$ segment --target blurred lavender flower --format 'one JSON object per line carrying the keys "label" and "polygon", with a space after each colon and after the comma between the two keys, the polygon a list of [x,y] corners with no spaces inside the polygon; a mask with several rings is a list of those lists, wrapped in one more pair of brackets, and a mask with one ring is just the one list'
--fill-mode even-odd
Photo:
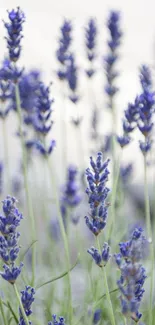
{"label": "blurred lavender flower", "polygon": [[16,229],[20,224],[20,222],[23,217],[21,213],[19,213],[19,212],[15,205],[17,201],[14,197],[7,196],[5,200],[3,202],[3,208],[4,216],[0,215],[0,230],[1,234],[0,239],[0,256],[5,264],[3,266],[4,271],[0,273],[1,276],[7,281],[12,284],[14,284],[18,276],[20,275],[23,264],[22,262],[19,267],[15,266],[15,260],[17,259],[18,255],[20,249],[18,245],[18,241],[20,236],[20,233],[16,231]]}
{"label": "blurred lavender flower", "polygon": [[52,315],[53,321],[48,322],[48,325],[65,325],[65,321],[64,317],[60,316],[59,319],[60,320],[57,320],[57,316],[54,314]]}
{"label": "blurred lavender flower", "polygon": [[102,310],[100,309],[96,309],[93,316],[93,323],[94,325],[99,324],[97,323],[101,320],[101,316]]}
{"label": "blurred lavender flower", "polygon": [[[21,103],[21,107],[24,111],[25,117],[24,115],[24,120],[25,124],[32,124],[33,120],[33,115],[34,115],[37,103],[39,88],[40,90],[40,72],[36,70],[31,70],[31,71],[27,73],[23,73],[22,77],[20,79],[18,84],[19,86],[19,90]],[[16,107],[15,94],[14,97],[13,109],[17,109]]]}
{"label": "blurred lavender flower", "polygon": [[[30,287],[31,286],[27,286],[24,288],[26,289],[21,291],[21,301],[24,308],[24,309],[26,316],[30,316],[32,313],[31,306],[35,299],[34,298],[35,291],[34,288]],[[20,321],[19,325],[25,325],[25,323],[22,313],[21,309],[19,308]],[[30,320],[29,323],[30,324],[31,324]]]}
{"label": "blurred lavender flower", "polygon": [[139,313],[139,309],[140,303],[142,299],[144,291],[143,287],[146,277],[145,269],[140,262],[143,257],[143,252],[147,242],[145,237],[144,237],[142,228],[136,228],[133,233],[130,240],[126,242],[119,243],[120,249],[120,253],[114,255],[116,263],[119,268],[121,272],[121,276],[117,283],[121,293],[120,299],[122,308],[122,313],[125,315],[129,314],[134,321],[138,322],[142,315]]}
{"label": "blurred lavender flower", "polygon": [[89,78],[90,78],[94,75],[95,71],[95,69],[93,67],[93,63],[96,57],[95,49],[96,45],[97,28],[95,19],[91,18],[92,19],[89,19],[87,27],[85,29],[85,42],[87,53],[87,57],[90,64],[90,68],[86,70],[86,73]]}
{"label": "blurred lavender flower", "polygon": [[68,82],[69,90],[70,88],[71,93],[69,97],[69,98],[75,105],[78,102],[79,98],[80,97],[76,94],[77,88],[77,84],[78,80],[77,75],[77,67],[75,63],[75,58],[72,52],[69,57],[67,63],[67,67],[66,78]]}
{"label": "blurred lavender flower", "polygon": [[117,141],[120,145],[122,148],[127,145],[131,142],[131,139],[130,134],[135,130],[137,126],[137,122],[139,117],[138,100],[138,97],[136,97],[135,101],[132,105],[132,103],[129,103],[127,108],[124,112],[123,125],[122,123],[123,129],[123,135],[121,136],[117,136]]}
{"label": "blurred lavender flower", "polygon": [[3,168],[3,164],[4,163],[0,162],[0,196],[2,194],[3,190],[3,170],[4,166]]}
{"label": "blurred lavender flower", "polygon": [[0,79],[3,79],[5,81],[12,81],[15,85],[21,77],[23,73],[24,69],[25,68],[18,68],[14,63],[7,59],[6,58],[3,62],[3,65],[1,69],[0,70]]}
{"label": "blurred lavender flower", "polygon": [[108,46],[109,50],[108,55],[104,57],[106,76],[107,80],[107,84],[105,88],[105,90],[109,97],[109,106],[112,110],[112,106],[111,102],[113,97],[119,89],[113,84],[115,80],[118,75],[118,73],[115,69],[115,65],[118,59],[118,54],[117,52],[121,42],[122,32],[119,25],[120,25],[120,13],[117,11],[111,11],[108,18],[107,25],[109,32],[110,36],[109,34]]}
{"label": "blurred lavender flower", "polygon": [[110,248],[108,244],[106,243],[104,243],[103,248],[101,254],[99,253],[98,249],[97,249],[93,247],[92,247],[86,251],[92,256],[92,257],[97,265],[101,267],[105,266],[110,258],[111,256],[110,252]]}
{"label": "blurred lavender flower", "polygon": [[138,98],[139,117],[137,125],[140,131],[144,136],[144,141],[140,141],[140,148],[143,154],[145,155],[151,149],[152,145],[151,133],[153,128],[154,123],[153,122],[153,115],[155,111],[155,92],[152,91],[152,82],[150,69],[147,66],[143,65],[140,70],[140,80],[143,92],[141,94]]}
{"label": "blurred lavender flower", "polygon": [[72,166],[69,166],[67,174],[67,180],[65,185],[62,190],[61,205],[61,209],[63,218],[65,219],[67,216],[68,208],[71,215],[71,218],[74,223],[79,220],[73,216],[72,217],[73,212],[75,212],[82,199],[82,197],[79,193],[79,186],[77,180],[77,176],[78,172],[76,167],[71,165]]}
{"label": "blurred lavender flower", "polygon": [[59,47],[56,53],[57,60],[58,60],[61,66],[62,67],[58,70],[57,74],[60,80],[62,80],[66,79],[66,62],[68,58],[69,54],[69,49],[71,42],[71,36],[72,26],[70,21],[68,20],[64,20],[62,27],[60,28],[61,34],[61,36],[59,40]]}
{"label": "blurred lavender flower", "polygon": [[25,20],[25,16],[24,14],[18,6],[16,10],[8,11],[8,17],[10,21],[8,23],[4,22],[4,25],[7,31],[8,35],[6,38],[7,44],[7,46],[9,50],[9,57],[11,61],[15,62],[19,59],[21,51],[21,46],[20,44],[23,37],[22,33],[21,35],[22,29],[22,25]]}
{"label": "blurred lavender flower", "polygon": [[31,147],[35,147],[41,154],[41,155],[46,156],[50,154],[53,150],[55,146],[55,140],[51,140],[49,145],[47,148],[45,143],[45,139],[47,135],[50,131],[53,124],[53,122],[51,119],[52,110],[51,106],[54,101],[53,99],[50,99],[50,87],[47,87],[42,83],[39,84],[38,94],[36,102],[36,106],[35,115],[34,115],[32,120],[34,129],[36,130],[38,138],[33,141],[29,143]]}
{"label": "blurred lavender flower", "polygon": [[0,69],[0,118],[5,119],[10,111],[11,107],[10,103],[10,99],[12,99],[13,87],[13,86],[10,80],[6,79],[5,78],[4,69],[5,71],[5,60],[4,60]]}
{"label": "blurred lavender flower", "polygon": [[129,182],[130,177],[131,179],[131,175],[133,171],[133,165],[130,163],[125,166],[121,166],[120,170],[120,174],[121,180],[123,184],[123,185],[127,185]]}
{"label": "blurred lavender flower", "polygon": [[94,158],[90,157],[90,163],[92,168],[92,172],[89,167],[86,171],[87,181],[89,186],[86,190],[86,192],[89,198],[90,210],[90,217],[87,216],[85,217],[86,223],[88,227],[93,233],[93,234],[97,236],[102,230],[106,225],[107,215],[108,205],[106,202],[106,200],[109,190],[105,185],[108,179],[109,170],[107,168],[108,165],[110,160],[108,158],[103,164],[102,159],[102,154],[100,151],[97,155],[96,163],[93,159]]}

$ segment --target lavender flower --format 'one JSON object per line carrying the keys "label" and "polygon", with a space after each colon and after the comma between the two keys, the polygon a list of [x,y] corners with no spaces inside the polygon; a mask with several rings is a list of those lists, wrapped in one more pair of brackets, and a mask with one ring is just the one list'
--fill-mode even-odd
{"label": "lavender flower", "polygon": [[71,94],[70,94],[69,98],[75,105],[79,99],[79,97],[76,92],[77,90],[77,84],[78,80],[77,75],[77,67],[75,63],[75,58],[73,54],[71,54],[68,59],[68,63],[67,67],[66,78],[68,82],[69,88],[71,90]]}
{"label": "lavender flower", "polygon": [[86,251],[92,256],[92,257],[97,265],[101,267],[105,266],[110,258],[111,256],[110,252],[110,248],[108,244],[106,243],[104,243],[102,253],[101,251],[101,255],[98,250],[99,249],[97,249],[93,247],[92,247]]}
{"label": "lavender flower", "polygon": [[25,20],[25,16],[24,14],[18,6],[16,10],[8,11],[8,17],[10,21],[8,23],[4,22],[4,25],[7,31],[8,35],[6,38],[7,44],[7,46],[9,50],[9,57],[11,61],[15,62],[19,59],[21,51],[21,40],[23,36],[21,33],[22,31],[22,25]]}
{"label": "lavender flower", "polygon": [[118,54],[117,52],[120,45],[121,40],[122,32],[119,25],[120,23],[120,13],[117,11],[111,11],[108,18],[107,25],[109,32],[109,37],[108,44],[109,52],[105,58],[104,57],[106,76],[107,80],[107,84],[105,88],[105,90],[108,95],[110,99],[109,107],[112,109],[111,100],[118,90],[118,89],[114,84],[115,79],[118,75],[118,73],[115,69],[115,65],[118,59]]}
{"label": "lavender flower", "polygon": [[122,148],[127,145],[131,142],[131,139],[130,134],[134,131],[137,126],[137,122],[139,117],[138,100],[138,97],[136,97],[135,101],[132,105],[132,103],[129,103],[127,108],[124,112],[123,125],[122,123],[123,129],[123,135],[121,136],[117,136],[117,141],[120,145]]}
{"label": "lavender flower", "polygon": [[25,68],[21,68],[21,69],[17,67],[14,63],[7,59],[6,58],[3,62],[3,65],[1,69],[0,70],[0,79],[2,79],[6,81],[12,81],[15,85],[21,77],[23,73],[24,69]]}
{"label": "lavender flower", "polygon": [[5,78],[4,69],[5,71],[5,60],[4,60],[1,68],[0,69],[0,101],[1,105],[0,110],[0,118],[5,119],[10,111],[11,107],[10,102],[11,97],[12,99],[13,87],[13,86],[10,80],[6,79]]}
{"label": "lavender flower", "polygon": [[60,320],[57,320],[57,316],[54,314],[52,315],[53,321],[48,322],[48,325],[65,325],[65,321],[64,317],[60,316],[59,319]]}
{"label": "lavender flower", "polygon": [[101,313],[102,313],[101,309],[96,309],[93,316],[93,324],[96,325],[101,319]]}
{"label": "lavender flower", "polygon": [[60,28],[61,32],[61,35],[59,41],[59,47],[56,53],[56,56],[61,66],[62,67],[58,70],[57,74],[60,80],[64,80],[66,77],[66,64],[69,54],[69,49],[71,42],[71,36],[72,26],[70,21],[68,20],[64,20],[62,27]]}
{"label": "lavender flower", "polygon": [[[67,180],[65,185],[62,191],[61,204],[61,208],[62,214],[64,218],[67,216],[67,210],[71,211],[71,213],[77,208],[80,203],[82,199],[81,195],[79,193],[79,188],[77,180],[77,176],[78,172],[76,167],[71,165],[70,167],[69,165],[67,176]],[[74,218],[76,223],[76,218],[71,217],[74,223]]]}
{"label": "lavender flower", "polygon": [[120,299],[122,308],[122,312],[124,315],[129,314],[134,321],[138,322],[142,315],[139,312],[140,303],[142,299],[144,291],[143,287],[146,277],[146,273],[144,268],[140,262],[143,256],[143,252],[146,245],[146,240],[143,234],[143,230],[140,228],[136,228],[134,231],[130,240],[126,242],[119,243],[120,249],[120,253],[115,255],[116,264],[119,268],[121,272],[121,276],[117,283],[121,293]]}
{"label": "lavender flower", "polygon": [[[38,137],[38,139],[31,142],[30,146],[35,146],[38,151],[44,156],[49,155],[53,150],[55,146],[55,140],[51,140],[49,145],[47,148],[45,145],[45,138],[52,128],[53,122],[51,119],[52,110],[51,106],[54,101],[53,99],[50,99],[50,88],[45,86],[43,83],[40,83],[38,91],[38,95],[36,105],[36,109],[35,114],[32,120],[35,131],[36,130]],[[44,137],[44,142],[43,140],[41,141]]]}
{"label": "lavender flower", "polygon": [[105,185],[108,179],[108,176],[109,172],[107,168],[109,162],[108,158],[103,164],[102,161],[102,153],[98,152],[96,161],[95,163],[92,157],[90,157],[90,163],[92,168],[92,172],[89,168],[86,170],[86,174],[89,187],[86,190],[87,195],[88,195],[90,207],[90,217],[87,216],[85,217],[86,223],[88,227],[93,233],[93,234],[97,236],[102,230],[106,225],[107,215],[108,205],[106,202],[106,200],[109,190]]}
{"label": "lavender flower", "polygon": [[89,19],[87,27],[85,29],[85,42],[87,53],[87,57],[90,64],[90,68],[86,70],[86,73],[89,78],[90,78],[94,75],[95,71],[95,69],[93,67],[93,63],[96,56],[95,49],[96,44],[97,28],[95,19],[91,19],[93,18]]}
{"label": "lavender flower", "polygon": [[120,174],[123,185],[127,185],[128,184],[131,177],[132,171],[133,171],[133,167],[131,163],[130,163],[125,166],[121,166],[120,170]]}
{"label": "lavender flower", "polygon": [[143,65],[140,70],[140,80],[143,92],[141,94],[138,98],[138,106],[139,112],[138,127],[140,131],[143,134],[144,138],[144,142],[140,141],[140,148],[144,155],[151,149],[152,145],[151,134],[153,127],[154,123],[153,122],[153,116],[155,109],[155,94],[152,89],[152,86],[151,73],[148,67],[144,65]]}
{"label": "lavender flower", "polygon": [[23,217],[21,213],[19,213],[19,212],[15,205],[17,201],[14,197],[7,196],[5,200],[3,202],[3,208],[4,216],[0,215],[0,230],[1,234],[0,239],[0,256],[5,264],[3,266],[4,271],[0,273],[1,276],[6,280],[12,284],[16,281],[17,277],[20,275],[22,266],[24,266],[22,262],[19,267],[15,266],[15,260],[17,259],[19,251],[18,241],[20,236],[20,234],[16,229],[20,224],[20,222]]}
{"label": "lavender flower", "polygon": [[[34,298],[35,291],[34,288],[30,287],[31,286],[26,286],[24,291],[23,289],[21,292],[21,301],[24,308],[24,309],[26,316],[30,316],[32,313],[31,306],[35,299]],[[20,321],[19,325],[25,325],[25,321],[24,321],[22,313],[20,308],[19,307]],[[31,324],[30,320],[29,323],[30,324]]]}

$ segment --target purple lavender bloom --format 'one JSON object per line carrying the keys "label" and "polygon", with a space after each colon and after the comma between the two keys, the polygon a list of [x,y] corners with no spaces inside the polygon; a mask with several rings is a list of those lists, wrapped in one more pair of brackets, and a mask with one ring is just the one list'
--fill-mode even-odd
{"label": "purple lavender bloom", "polygon": [[112,110],[111,100],[118,90],[118,88],[114,85],[114,81],[118,75],[118,73],[119,72],[115,71],[115,65],[118,59],[118,54],[117,52],[121,42],[122,32],[120,28],[120,13],[117,11],[111,11],[108,18],[107,25],[109,32],[109,38],[108,43],[109,53],[104,57],[105,67],[107,82],[105,89],[106,93],[108,94],[110,98],[109,106]]}
{"label": "purple lavender bloom", "polygon": [[128,135],[124,135],[122,136],[117,136],[117,141],[120,145],[122,149],[123,148],[130,143],[131,139]]}
{"label": "purple lavender bloom", "polygon": [[85,43],[87,52],[87,56],[88,60],[90,63],[90,68],[86,70],[86,73],[89,78],[90,78],[94,75],[95,71],[92,65],[96,56],[95,50],[96,44],[97,28],[95,19],[91,19],[93,18],[89,19],[87,27],[85,29]]}
{"label": "purple lavender bloom", "polygon": [[77,67],[75,63],[75,58],[73,54],[71,54],[68,59],[67,63],[68,63],[67,67],[66,78],[68,82],[68,85],[71,91],[69,98],[75,105],[79,99],[79,97],[76,93],[77,89],[77,84],[78,80],[77,75]]}
{"label": "purple lavender bloom", "polygon": [[93,324],[96,325],[101,319],[102,310],[101,309],[97,309],[94,313],[93,318]]}
{"label": "purple lavender bloom", "polygon": [[120,175],[123,185],[127,185],[128,184],[131,177],[131,175],[133,171],[133,165],[130,163],[125,166],[121,166],[120,171]]}
{"label": "purple lavender bloom", "polygon": [[18,6],[16,10],[8,11],[8,17],[10,21],[8,23],[4,22],[4,25],[7,31],[8,35],[6,38],[8,50],[9,50],[9,57],[11,61],[15,62],[19,59],[21,51],[21,40],[23,37],[22,33],[21,35],[22,29],[22,25],[25,20],[25,16],[24,14]]}
{"label": "purple lavender bloom", "polygon": [[14,63],[7,59],[6,58],[3,62],[3,65],[1,69],[0,70],[0,79],[3,79],[5,81],[14,81],[12,82],[17,83],[18,81],[21,77],[23,73],[24,69],[25,68],[21,68],[21,69],[17,67]]}
{"label": "purple lavender bloom", "polygon": [[[51,119],[52,110],[51,106],[54,101],[54,100],[50,98],[50,87],[47,87],[42,83],[39,84],[38,95],[36,100],[36,104],[35,113],[32,120],[33,126],[36,132],[37,132],[37,136],[38,138],[33,141],[32,141],[31,145],[35,147],[42,155],[42,156],[46,156],[50,154],[53,150],[55,146],[55,140],[51,140],[49,146],[45,146],[45,139],[47,135],[50,131],[54,122]],[[44,138],[44,144],[43,142],[42,138]]]}
{"label": "purple lavender bloom", "polygon": [[109,170],[107,168],[108,165],[110,160],[108,158],[103,164],[102,159],[102,154],[100,151],[97,155],[96,163],[93,159],[94,158],[90,157],[90,163],[92,168],[92,172],[89,167],[86,171],[86,174],[89,187],[86,190],[87,196],[88,194],[90,209],[90,216],[85,216],[86,223],[88,227],[93,233],[93,234],[97,236],[102,230],[106,225],[107,216],[108,204],[107,205],[106,200],[109,190],[106,186],[105,186],[108,179]]}
{"label": "purple lavender bloom", "polygon": [[146,155],[149,150],[150,152],[150,150],[152,146],[151,134],[153,129],[154,124],[153,121],[153,115],[155,111],[155,92],[152,91],[152,82],[150,69],[147,66],[143,65],[140,70],[140,80],[143,92],[141,94],[138,98],[137,103],[138,101],[139,117],[138,122],[137,124],[140,131],[144,136],[145,140],[144,141],[140,141],[140,148],[143,154]]}
{"label": "purple lavender bloom", "polygon": [[[62,191],[61,204],[61,208],[62,214],[64,218],[67,216],[67,211],[68,207],[70,212],[71,209],[71,213],[77,208],[80,203],[82,199],[81,195],[79,193],[79,186],[77,180],[77,176],[78,172],[76,167],[74,166],[69,166],[67,176],[67,180],[65,185]],[[76,217],[75,219],[75,224],[76,222]],[[73,221],[74,223],[74,219],[73,217]]]}
{"label": "purple lavender bloom", "polygon": [[97,249],[93,247],[92,247],[86,251],[92,256],[92,257],[97,265],[101,267],[105,266],[110,258],[111,257],[110,252],[110,248],[108,244],[106,243],[104,243],[103,248],[101,254],[99,253],[98,249]]}
{"label": "purple lavender bloom", "polygon": [[18,241],[20,236],[20,234],[16,229],[20,224],[21,219],[23,218],[21,213],[19,213],[19,212],[15,205],[17,200],[13,197],[7,196],[5,200],[3,202],[3,208],[4,216],[0,215],[0,230],[1,234],[0,239],[0,256],[4,263],[3,267],[4,271],[0,273],[1,276],[6,280],[12,284],[14,283],[21,272],[21,269],[23,265],[22,262],[19,267],[15,266],[15,260],[17,259],[18,255],[20,249],[18,245]]}
{"label": "purple lavender bloom", "polygon": [[62,67],[58,70],[57,74],[60,80],[64,80],[66,77],[66,63],[69,56],[69,49],[71,42],[72,38],[71,37],[72,26],[70,21],[68,20],[64,20],[62,27],[60,28],[61,32],[61,36],[59,40],[59,47],[56,53],[56,56],[61,66]]}
{"label": "purple lavender bloom", "polygon": [[0,162],[0,196],[2,194],[3,190],[3,170],[4,166],[3,168],[3,164],[4,163]]}
{"label": "purple lavender bloom", "polygon": [[138,322],[142,315],[139,312],[140,303],[142,299],[144,291],[143,287],[146,277],[146,273],[144,268],[140,262],[143,256],[143,252],[147,242],[143,234],[143,230],[140,228],[136,228],[134,231],[130,240],[126,242],[119,243],[120,249],[120,253],[114,255],[117,264],[121,272],[121,276],[117,283],[121,293],[120,300],[121,300],[122,312],[124,315],[129,314],[132,319],[136,322]]}
{"label": "purple lavender bloom", "polygon": [[60,320],[57,320],[57,316],[54,314],[52,315],[53,321],[48,322],[48,325],[65,325],[65,321],[64,317],[60,316],[59,319]]}
{"label": "purple lavender bloom", "polygon": [[[24,291],[23,289],[21,292],[21,301],[24,308],[25,313],[27,317],[31,315],[32,313],[31,306],[35,299],[34,297],[35,293],[35,292],[34,288],[30,287],[31,286],[26,286]],[[20,307],[19,308],[20,321],[19,325],[25,325],[25,323]],[[30,324],[31,324],[30,320],[29,323]]]}
{"label": "purple lavender bloom", "polygon": [[[22,77],[20,79],[18,84],[19,88],[20,98],[21,103],[21,107],[24,111],[24,120],[25,124],[32,124],[33,120],[33,116],[35,113],[38,97],[38,93],[40,88],[40,72],[36,70],[31,70],[31,71],[27,73],[23,73]],[[17,109],[16,107],[15,94],[14,97],[13,109]]]}
{"label": "purple lavender bloom", "polygon": [[4,60],[0,69],[0,101],[1,105],[0,112],[0,118],[4,119],[8,116],[8,112],[9,114],[11,108],[10,101],[12,98],[13,90],[13,86],[10,80],[6,79],[4,74],[5,66],[5,60]]}

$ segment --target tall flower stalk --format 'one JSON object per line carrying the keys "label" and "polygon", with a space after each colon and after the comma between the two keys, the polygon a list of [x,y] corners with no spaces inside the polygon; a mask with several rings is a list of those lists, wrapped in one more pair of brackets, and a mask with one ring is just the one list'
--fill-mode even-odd
{"label": "tall flower stalk", "polygon": [[154,280],[154,246],[152,234],[151,218],[150,211],[150,204],[148,186],[147,163],[147,153],[151,150],[152,146],[152,132],[154,124],[153,121],[153,116],[155,109],[155,94],[152,89],[152,81],[150,69],[147,66],[143,65],[140,70],[140,83],[141,81],[142,92],[138,98],[137,103],[138,101],[139,117],[137,125],[140,131],[144,137],[144,141],[140,141],[140,149],[143,154],[144,168],[144,190],[145,208],[145,212],[147,232],[148,237],[151,242],[151,275],[150,298],[150,302],[149,321],[149,325],[152,325],[153,319],[153,302]]}
{"label": "tall flower stalk", "polygon": [[[5,70],[10,77],[9,77],[14,83],[16,103],[17,110],[19,122],[19,132],[21,137],[22,153],[24,179],[26,198],[28,210],[29,215],[31,220],[32,234],[32,240],[35,240],[36,235],[35,226],[35,221],[34,217],[33,210],[31,195],[29,189],[27,169],[27,164],[26,151],[25,147],[23,131],[22,122],[22,115],[20,97],[19,89],[18,84],[19,79],[22,73],[22,70],[19,70],[17,66],[17,62],[20,57],[21,51],[21,40],[23,36],[21,33],[22,31],[22,26],[25,20],[25,16],[21,9],[18,6],[16,10],[8,11],[8,15],[9,21],[8,23],[4,22],[4,25],[6,29],[8,34],[6,38],[9,55],[10,62],[5,62]],[[32,284],[34,284],[35,274],[35,245],[33,245],[32,250]]]}
{"label": "tall flower stalk", "polygon": [[110,248],[109,248],[108,244],[104,243],[103,249],[102,253],[101,250],[98,236],[105,227],[106,225],[108,214],[108,205],[106,202],[106,200],[109,190],[106,185],[108,178],[109,172],[108,167],[109,159],[103,163],[102,160],[102,153],[99,152],[97,156],[96,163],[91,156],[90,163],[92,170],[89,167],[86,171],[86,174],[89,188],[85,189],[89,199],[90,211],[90,217],[85,216],[86,224],[92,233],[96,236],[96,240],[98,248],[97,250],[93,247],[88,251],[92,256],[98,266],[100,266],[103,270],[104,282],[106,293],[106,295],[110,310],[110,314],[111,324],[115,325],[115,320],[113,308],[109,292],[109,288],[108,284],[106,271],[105,266],[110,257],[109,252]]}

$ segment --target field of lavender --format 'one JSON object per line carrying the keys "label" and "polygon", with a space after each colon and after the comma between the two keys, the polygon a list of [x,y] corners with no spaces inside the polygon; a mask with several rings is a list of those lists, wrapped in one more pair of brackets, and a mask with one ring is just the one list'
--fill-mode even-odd
{"label": "field of lavender", "polygon": [[[119,62],[121,61],[120,50],[124,37],[121,12],[114,10],[108,12],[104,28],[107,34],[107,41],[104,45],[105,52],[100,63],[97,47],[99,31],[97,19],[89,17],[81,33],[85,54],[84,66],[79,67],[73,44],[73,22],[65,18],[60,26],[56,52],[57,65],[49,83],[44,82],[44,71],[23,66],[20,62],[24,48],[24,26],[28,22],[21,7],[7,11],[7,19],[3,21],[5,33],[6,50],[0,66],[0,189],[1,208],[0,221],[0,325],[97,325],[155,325],[154,272],[154,248],[155,215],[154,192],[155,188],[154,153],[154,130],[155,96],[153,80],[153,69],[145,62],[140,62],[140,67],[136,77],[139,81],[139,92],[135,92],[135,100],[129,99],[129,103],[125,109],[119,109],[117,99],[119,95]],[[96,83],[102,90],[104,100],[97,100]],[[54,124],[58,124],[57,132],[53,134]],[[53,96],[53,89],[56,84],[56,97]],[[54,113],[56,101],[58,112]],[[80,85],[85,83],[84,92]],[[105,77],[102,85],[101,74]]]}

